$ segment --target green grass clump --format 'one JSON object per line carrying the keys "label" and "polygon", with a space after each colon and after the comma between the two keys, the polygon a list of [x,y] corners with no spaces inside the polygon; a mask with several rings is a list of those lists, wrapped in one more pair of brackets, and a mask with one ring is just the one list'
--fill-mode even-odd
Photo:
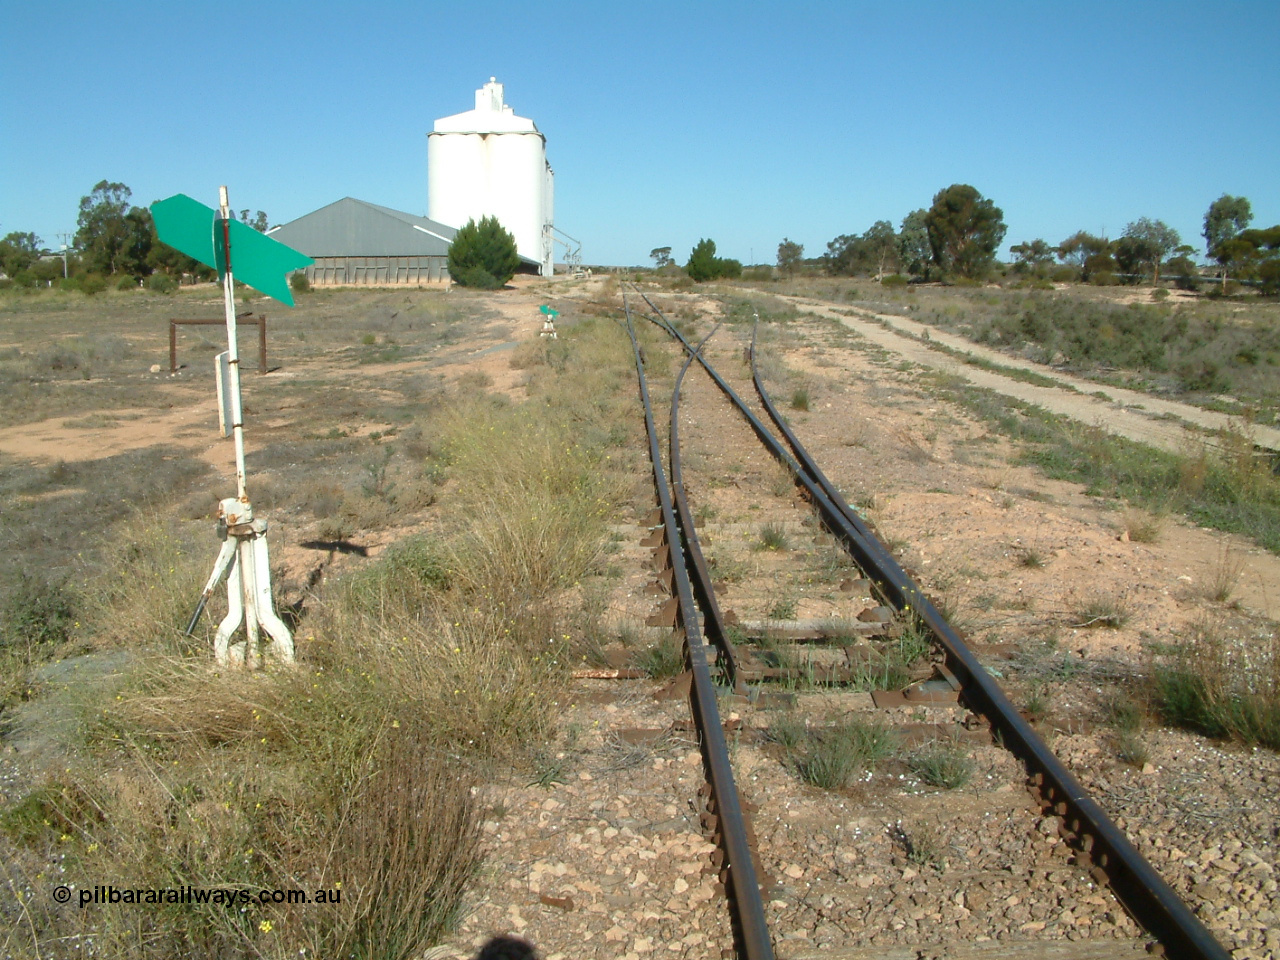
{"label": "green grass clump", "polygon": [[789,541],[783,526],[777,523],[767,523],[762,525],[757,542],[757,549],[777,551],[789,549]]}
{"label": "green grass clump", "polygon": [[798,601],[793,597],[784,597],[773,602],[767,610],[767,618],[775,620],[792,620],[796,618],[798,610]]}
{"label": "green grass clump", "polygon": [[643,671],[652,679],[666,679],[677,676],[685,670],[685,661],[683,644],[673,636],[665,637],[657,643],[636,653],[633,660],[637,668]]}
{"label": "green grass clump", "polygon": [[926,784],[948,790],[960,788],[969,782],[974,770],[974,762],[958,744],[944,742],[934,742],[924,745],[910,754],[907,759],[909,768]]}
{"label": "green grass clump", "polygon": [[929,656],[933,648],[931,633],[917,620],[913,617],[899,637],[884,645],[878,658],[870,659],[860,664],[850,686],[853,690],[866,691],[899,689],[910,683],[914,666]]}
{"label": "green grass clump", "polygon": [[1116,756],[1123,762],[1140,769],[1150,761],[1150,750],[1147,744],[1137,732],[1122,731],[1117,734],[1115,741]]}
{"label": "green grass clump", "polygon": [[800,411],[808,411],[810,408],[810,396],[808,388],[803,386],[795,389],[792,394],[790,402],[791,408]]}
{"label": "green grass clump", "polygon": [[798,775],[806,782],[823,789],[835,790],[848,788],[862,774],[873,769],[877,763],[889,756],[893,750],[893,738],[888,728],[879,724],[854,721],[848,721],[831,726],[811,729],[803,741],[797,745],[792,754],[792,763]]}
{"label": "green grass clump", "polygon": [[801,744],[807,735],[807,726],[803,718],[791,712],[776,712],[771,717],[769,725],[766,731],[766,736],[769,741],[777,744],[789,751]]}
{"label": "green grass clump", "polygon": [[1241,638],[1226,638],[1206,620],[1187,640],[1154,651],[1149,693],[1155,710],[1165,722],[1209,735],[1280,750],[1280,639],[1273,635],[1251,643]]}

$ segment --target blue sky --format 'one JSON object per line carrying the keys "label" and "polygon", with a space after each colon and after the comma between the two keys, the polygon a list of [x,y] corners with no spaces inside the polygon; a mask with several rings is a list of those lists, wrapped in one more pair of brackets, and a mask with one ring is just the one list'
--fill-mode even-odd
{"label": "blue sky", "polygon": [[435,118],[471,108],[476,87],[496,75],[516,113],[537,121],[556,172],[556,226],[583,241],[587,263],[646,264],[652,247],[671,245],[681,263],[701,236],[716,239],[721,255],[770,263],[784,235],[817,256],[836,235],[862,232],[877,219],[895,222],[953,182],[971,183],[1005,211],[1008,244],[1041,236],[1054,244],[1079,228],[1115,236],[1139,216],[1163,219],[1198,248],[1205,208],[1223,192],[1251,198],[1257,227],[1280,221],[1280,2],[947,3],[506,3],[156,2],[8,4],[0,29],[0,233],[33,230],[51,247],[60,232],[74,232],[79,200],[101,179],[126,183],[139,205],[182,191],[213,205],[219,184],[228,183],[233,207],[265,210],[279,224],[346,196],[426,214],[426,134]]}

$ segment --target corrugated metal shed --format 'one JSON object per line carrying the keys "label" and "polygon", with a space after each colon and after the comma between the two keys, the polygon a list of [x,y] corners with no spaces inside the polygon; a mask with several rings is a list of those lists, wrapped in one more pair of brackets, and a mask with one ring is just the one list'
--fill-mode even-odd
{"label": "corrugated metal shed", "polygon": [[354,257],[430,257],[447,256],[449,245],[456,233],[455,229],[425,218],[347,197],[270,231],[272,237],[313,258]]}
{"label": "corrugated metal shed", "polygon": [[[316,263],[305,271],[311,283],[319,285],[368,285],[434,283],[448,280],[447,251],[457,231],[433,220],[348,197],[269,231],[270,236],[313,258]],[[537,267],[537,261],[520,257],[526,267]]]}

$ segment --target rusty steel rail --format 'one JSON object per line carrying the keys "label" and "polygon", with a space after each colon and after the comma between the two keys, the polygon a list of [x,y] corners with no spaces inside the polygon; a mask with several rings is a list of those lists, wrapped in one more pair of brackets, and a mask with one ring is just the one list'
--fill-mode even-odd
{"label": "rusty steel rail", "polygon": [[737,791],[697,613],[683,552],[681,534],[661,457],[660,446],[644,371],[644,362],[624,295],[628,334],[633,346],[656,492],[659,502],[672,572],[673,591],[678,602],[678,622],[684,634],[686,659],[692,678],[690,697],[691,710],[700,734],[700,744],[714,803],[715,830],[725,856],[728,880],[726,887],[733,909],[735,948],[743,960],[773,960],[774,954],[765,918],[764,905],[750,848],[744,813]]}
{"label": "rusty steel rail", "polygon": [[747,695],[746,685],[738,676],[736,649],[728,635],[724,617],[715,594],[711,576],[701,549],[694,520],[685,494],[680,453],[678,419],[680,393],[683,379],[694,359],[718,328],[717,324],[689,355],[675,379],[672,403],[669,444],[670,448],[670,468],[674,500],[683,534],[687,560],[694,570],[692,587],[704,618],[702,631],[718,649],[718,664],[736,695]]}
{"label": "rusty steel rail", "polygon": [[798,458],[819,482],[832,502],[842,504],[841,514],[856,537],[843,538],[859,547],[855,556],[864,569],[874,569],[891,603],[901,611],[912,610],[945,653],[948,666],[961,682],[964,702],[987,719],[1009,748],[1026,766],[1031,787],[1037,792],[1044,807],[1063,819],[1064,837],[1076,848],[1078,865],[1088,867],[1096,882],[1107,884],[1140,924],[1160,942],[1170,956],[1222,960],[1230,955],[1133,845],[1025,719],[957,633],[862,520],[840,496],[778,412],[763,385],[755,360],[756,336],[753,328],[751,359],[753,378],[761,403]]}
{"label": "rusty steel rail", "polygon": [[1096,882],[1108,885],[1128,910],[1171,956],[1191,960],[1230,960],[1226,950],[1174,892],[1031,727],[957,633],[869,527],[842,498],[780,416],[767,395],[755,369],[753,334],[752,374],[763,406],[796,455],[784,448],[727,383],[669,322],[647,296],[640,294],[661,321],[657,324],[681,342],[724,392],[776,458],[795,474],[797,482],[806,490],[830,532],[840,540],[876,586],[879,594],[901,613],[915,616],[930,632],[960,682],[965,703],[986,718],[1003,742],[1025,765],[1030,786],[1038,793],[1044,806],[1062,818],[1064,838],[1076,848],[1077,864],[1088,868]]}

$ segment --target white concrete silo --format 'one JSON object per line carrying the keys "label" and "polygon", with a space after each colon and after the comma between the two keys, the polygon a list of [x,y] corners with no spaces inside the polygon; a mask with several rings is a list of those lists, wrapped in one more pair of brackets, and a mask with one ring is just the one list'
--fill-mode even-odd
{"label": "white concrete silo", "polygon": [[553,269],[553,246],[552,242],[554,175],[546,159],[545,139],[531,119],[516,116],[511,107],[504,104],[503,85],[492,78],[475,94],[475,109],[436,120],[428,139],[428,218],[452,227],[461,227],[469,220],[493,215],[515,237],[518,253],[540,263],[542,275],[551,276]]}

